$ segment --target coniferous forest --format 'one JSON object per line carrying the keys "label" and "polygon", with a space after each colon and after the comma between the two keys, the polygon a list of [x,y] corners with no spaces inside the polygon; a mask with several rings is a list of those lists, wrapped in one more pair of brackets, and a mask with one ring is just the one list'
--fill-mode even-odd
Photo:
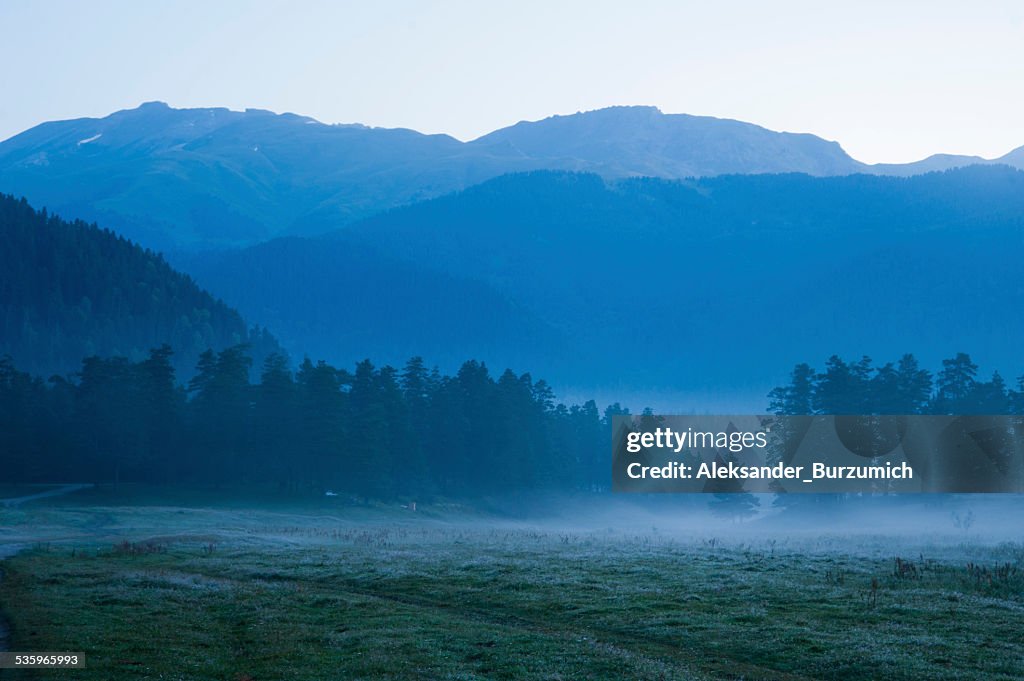
{"label": "coniferous forest", "polygon": [[161,256],[109,231],[79,220],[70,222],[31,207],[26,200],[0,194],[0,354],[16,357],[22,369],[41,374],[75,371],[85,355],[123,355],[137,361],[145,357],[149,349],[168,342],[175,348],[174,365],[181,373],[190,370],[207,347],[219,349],[246,342],[258,358],[279,350],[277,342],[264,328],[249,329],[240,314],[196,285],[191,278],[172,269]]}
{"label": "coniferous forest", "polygon": [[[155,348],[140,362],[118,357],[87,357],[76,374],[44,380],[19,370],[8,356],[0,361],[0,464],[10,481],[66,481],[231,484],[269,484],[283,491],[332,492],[353,499],[466,498],[514,493],[602,491],[608,489],[608,453],[613,415],[630,413],[616,402],[600,412],[594,401],[572,406],[561,405],[546,382],[507,370],[495,377],[481,362],[468,361],[453,375],[445,375],[415,356],[400,369],[361,361],[350,370],[306,359],[294,371],[285,356],[273,353],[254,371],[249,348],[241,343],[218,352],[204,351],[187,383],[178,382],[169,345]],[[790,382],[770,392],[768,410],[778,414],[1024,414],[1024,382],[1009,390],[998,372],[982,381],[970,356],[960,353],[945,361],[934,376],[909,355],[877,367],[867,356],[851,363],[833,355],[820,372],[803,363],[793,369]]]}
{"label": "coniferous forest", "polygon": [[539,492],[608,488],[607,453],[610,417],[622,410],[615,404],[600,414],[593,400],[572,408],[558,403],[545,381],[507,371],[495,378],[484,364],[469,360],[452,377],[430,368],[419,358],[410,359],[402,370],[361,361],[351,371],[307,359],[293,372],[282,354],[270,355],[261,366],[257,383],[249,380],[252,360],[245,345],[236,345],[219,352],[203,352],[193,377],[185,386],[176,381],[170,346],[161,346],[137,363],[121,357],[87,357],[78,375],[46,381],[17,370],[9,358],[0,359],[0,465],[9,481],[74,481],[233,484],[270,483],[285,491],[330,491],[359,499],[467,497],[529,490]]}
{"label": "coniferous forest", "polygon": [[1011,389],[997,370],[987,381],[979,376],[979,368],[967,353],[958,353],[953,357],[942,361],[941,369],[935,374],[922,367],[912,354],[903,355],[897,362],[876,366],[868,356],[848,362],[837,356],[829,357],[820,373],[805,363],[798,364],[792,370],[788,384],[774,389],[769,393],[769,411],[776,414],[877,414],[881,415],[940,414],[1024,414],[1024,375],[1016,379],[1016,389]]}

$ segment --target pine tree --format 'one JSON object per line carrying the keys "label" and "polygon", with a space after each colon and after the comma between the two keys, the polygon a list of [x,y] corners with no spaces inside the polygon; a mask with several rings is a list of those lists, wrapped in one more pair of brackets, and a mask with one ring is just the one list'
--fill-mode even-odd
{"label": "pine tree", "polygon": [[286,357],[279,353],[273,353],[264,360],[259,384],[255,391],[253,424],[254,428],[253,444],[256,455],[255,467],[262,474],[277,481],[282,489],[293,489],[297,481],[295,456],[286,455],[295,445],[300,436],[297,425],[297,388]]}
{"label": "pine tree", "polygon": [[943,368],[939,374],[936,383],[936,392],[931,409],[933,413],[942,414],[956,414],[969,413],[972,409],[971,398],[976,386],[977,365],[972,362],[970,356],[965,353],[958,353],[954,358],[943,360],[942,364]]}
{"label": "pine tree", "polygon": [[896,413],[907,414],[919,414],[926,412],[932,392],[932,377],[930,372],[920,368],[917,359],[911,354],[905,354],[900,358],[897,368],[897,378],[896,389],[900,397]]}
{"label": "pine tree", "polygon": [[789,386],[775,388],[769,394],[769,412],[778,415],[809,415],[814,413],[815,385],[816,376],[814,371],[807,363],[802,363],[795,366],[791,374]]}

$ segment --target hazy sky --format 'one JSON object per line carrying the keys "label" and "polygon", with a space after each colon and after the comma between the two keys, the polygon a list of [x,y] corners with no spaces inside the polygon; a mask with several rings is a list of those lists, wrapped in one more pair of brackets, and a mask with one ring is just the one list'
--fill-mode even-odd
{"label": "hazy sky", "polygon": [[45,120],[102,115],[152,99],[180,107],[203,106],[252,107],[306,114],[325,122],[352,122],[448,133],[465,140],[515,122],[619,104],[652,104],[666,111],[736,118],[779,130],[811,132],[840,142],[851,155],[868,162],[915,160],[935,152],[969,153],[992,157],[1024,144],[1024,1],[754,2],[485,2],[288,2],[60,2],[0,0],[0,140]]}

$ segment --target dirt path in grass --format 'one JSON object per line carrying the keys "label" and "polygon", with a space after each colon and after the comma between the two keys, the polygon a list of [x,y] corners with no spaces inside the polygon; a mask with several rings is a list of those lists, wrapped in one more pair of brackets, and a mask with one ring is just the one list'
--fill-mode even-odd
{"label": "dirt path in grass", "polygon": [[340,590],[347,593],[386,601],[431,613],[443,619],[485,624],[559,640],[575,641],[589,641],[589,646],[629,663],[642,663],[647,667],[660,669],[666,678],[701,678],[705,676],[717,678],[724,674],[740,674],[735,678],[761,678],[782,681],[811,681],[812,677],[750,662],[733,656],[720,655],[721,660],[699,665],[695,662],[700,657],[701,649],[683,644],[674,644],[641,636],[616,628],[577,628],[566,623],[551,622],[523,617],[512,613],[471,607],[461,604],[403,593],[392,593],[383,588],[369,588],[364,584],[350,581],[334,584],[323,593],[336,593]]}
{"label": "dirt path in grass", "polygon": [[[34,500],[63,495],[93,486],[89,484],[67,484],[35,494],[5,499],[0,499],[0,506],[13,507]],[[0,652],[9,651],[10,635],[10,624],[0,611]],[[2,544],[0,548],[0,562],[14,555],[24,548],[25,544]],[[4,579],[4,572],[0,566],[0,583]]]}

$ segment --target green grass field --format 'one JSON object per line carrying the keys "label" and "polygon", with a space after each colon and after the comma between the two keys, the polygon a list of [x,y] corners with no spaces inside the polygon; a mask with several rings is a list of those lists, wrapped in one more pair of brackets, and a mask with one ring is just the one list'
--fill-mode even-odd
{"label": "green grass field", "polygon": [[103,505],[85,495],[0,511],[0,543],[26,547],[1,564],[0,605],[11,625],[10,650],[86,652],[87,669],[52,672],[8,672],[10,678],[131,679],[823,679],[1018,679],[1024,677],[1024,545],[1009,543],[958,543],[876,537],[764,536],[752,530],[738,537],[609,526],[564,531],[555,523],[528,523],[468,516],[458,510],[326,509],[185,508],[166,505]]}

